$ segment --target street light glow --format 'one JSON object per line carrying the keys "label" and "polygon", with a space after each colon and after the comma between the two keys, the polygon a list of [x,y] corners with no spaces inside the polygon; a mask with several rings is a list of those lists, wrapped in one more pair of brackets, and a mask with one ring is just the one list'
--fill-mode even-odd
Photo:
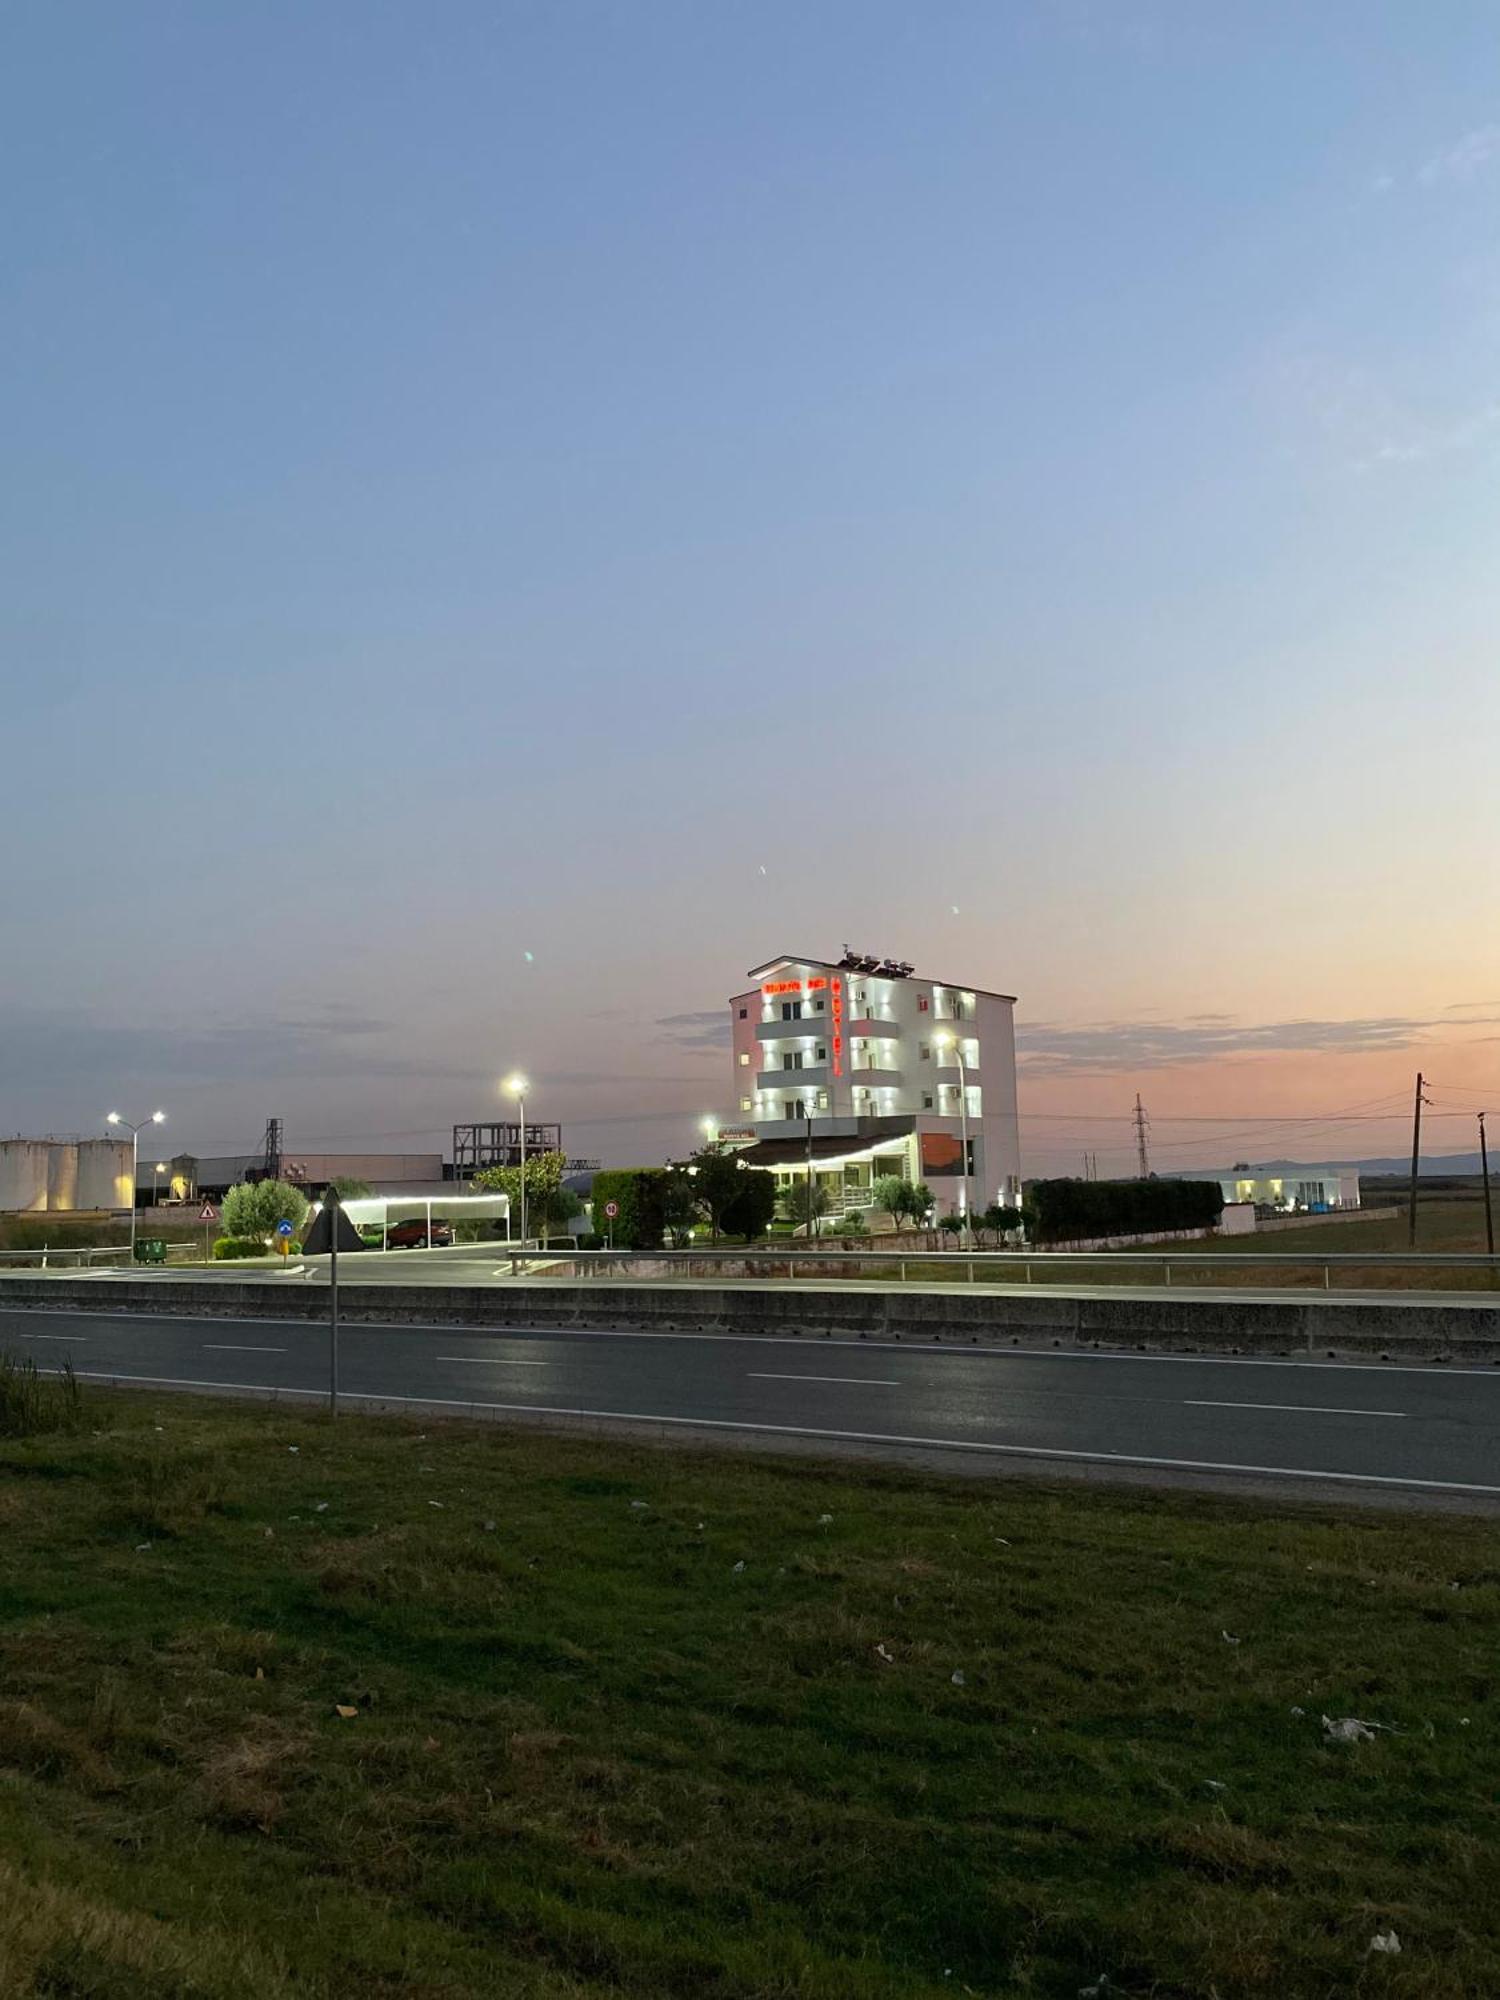
{"label": "street light glow", "polygon": [[712,1137],[716,1136],[717,1130],[717,1121],[714,1117],[706,1115],[700,1119],[700,1126],[705,1135]]}
{"label": "street light glow", "polygon": [[157,1110],[151,1114],[151,1122],[157,1124],[165,1122],[166,1118],[166,1113],[162,1110]]}
{"label": "street light glow", "polygon": [[524,1095],[528,1087],[527,1079],[517,1071],[505,1079],[503,1088],[511,1094],[519,1097]]}
{"label": "street light glow", "polygon": [[121,1114],[115,1111],[106,1114],[106,1122],[115,1125],[122,1123]]}

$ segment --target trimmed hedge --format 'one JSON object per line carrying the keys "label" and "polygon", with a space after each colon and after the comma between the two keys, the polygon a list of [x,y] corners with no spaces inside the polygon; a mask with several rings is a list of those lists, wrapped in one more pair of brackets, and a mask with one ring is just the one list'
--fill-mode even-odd
{"label": "trimmed hedge", "polygon": [[1027,1189],[1027,1203],[1035,1218],[1035,1238],[1039,1243],[1066,1242],[1099,1238],[1217,1227],[1225,1204],[1219,1183],[1176,1180],[1085,1181],[1076,1177],[1032,1182]]}
{"label": "trimmed hedge", "polygon": [[[667,1176],[664,1169],[638,1168],[597,1171],[594,1177],[591,1198],[594,1231],[617,1248],[640,1249],[660,1249],[665,1232],[665,1188]],[[616,1201],[620,1213],[612,1220],[604,1213],[607,1202]]]}
{"label": "trimmed hedge", "polygon": [[263,1238],[227,1236],[215,1240],[212,1251],[214,1261],[225,1261],[263,1257],[271,1254]]}

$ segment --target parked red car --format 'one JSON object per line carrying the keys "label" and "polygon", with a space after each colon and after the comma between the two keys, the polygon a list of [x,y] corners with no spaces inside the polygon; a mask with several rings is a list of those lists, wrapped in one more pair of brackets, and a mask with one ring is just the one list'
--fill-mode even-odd
{"label": "parked red car", "polygon": [[447,1222],[434,1219],[430,1229],[425,1219],[417,1218],[399,1222],[390,1226],[386,1236],[387,1248],[441,1247],[451,1244],[453,1240],[451,1225]]}

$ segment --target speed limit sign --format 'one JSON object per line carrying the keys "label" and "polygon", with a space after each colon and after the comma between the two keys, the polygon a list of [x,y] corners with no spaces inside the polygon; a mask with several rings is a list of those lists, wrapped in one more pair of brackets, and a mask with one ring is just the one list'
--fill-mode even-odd
{"label": "speed limit sign", "polygon": [[619,1204],[612,1200],[605,1203],[604,1208],[605,1216],[612,1220],[616,1218],[619,1213]]}

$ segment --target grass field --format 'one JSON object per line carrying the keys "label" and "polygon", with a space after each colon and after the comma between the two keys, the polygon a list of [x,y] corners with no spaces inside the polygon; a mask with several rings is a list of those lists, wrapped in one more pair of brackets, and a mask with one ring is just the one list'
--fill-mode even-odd
{"label": "grass field", "polygon": [[[82,1430],[0,1444],[0,1994],[85,2000],[289,2000],[289,1996],[870,2000],[946,1995],[1141,1996],[1487,1996],[1500,1992],[1500,1530],[1481,1521],[1263,1511],[1224,1502],[956,1482],[492,1431],[161,1399],[89,1396]],[[1320,1714],[1386,1724],[1369,1742],[1326,1744]],[[1371,1955],[1371,1938],[1394,1928],[1400,1956]]]}

